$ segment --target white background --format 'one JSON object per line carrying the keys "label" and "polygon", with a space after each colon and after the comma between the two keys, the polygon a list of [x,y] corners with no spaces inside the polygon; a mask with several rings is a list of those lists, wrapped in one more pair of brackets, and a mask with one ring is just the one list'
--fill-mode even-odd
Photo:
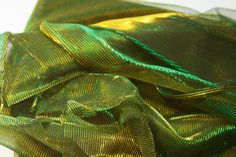
{"label": "white background", "polygon": [[[31,14],[37,1],[38,0],[0,0],[0,33],[2,33],[8,31],[15,33],[18,33],[23,31],[27,22],[27,21]],[[145,0],[147,1],[165,3],[181,5],[187,7],[192,8],[201,12],[203,12],[211,9],[216,7],[220,7],[234,9],[236,10],[236,0]],[[4,147],[0,147],[0,157],[13,157],[13,152]]]}

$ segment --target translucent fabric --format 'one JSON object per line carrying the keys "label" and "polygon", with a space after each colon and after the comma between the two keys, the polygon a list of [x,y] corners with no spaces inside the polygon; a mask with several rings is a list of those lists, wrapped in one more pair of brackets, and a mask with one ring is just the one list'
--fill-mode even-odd
{"label": "translucent fabric", "polygon": [[178,156],[183,157],[233,157],[236,153],[236,54],[236,30],[235,11],[222,9],[216,9],[202,14],[186,8],[143,2],[112,0],[39,0],[24,32],[19,34],[5,33],[0,36],[0,52],[1,56],[0,67],[1,106],[0,115],[0,144],[11,149],[21,156],[38,157],[60,157],[89,156],[110,157],[115,156],[174,157]]}

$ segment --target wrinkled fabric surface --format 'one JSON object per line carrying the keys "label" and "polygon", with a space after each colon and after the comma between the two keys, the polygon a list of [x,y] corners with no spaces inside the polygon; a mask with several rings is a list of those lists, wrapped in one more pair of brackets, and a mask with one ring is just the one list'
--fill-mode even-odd
{"label": "wrinkled fabric surface", "polygon": [[114,0],[39,0],[24,32],[19,34],[7,33],[0,35],[0,52],[1,56],[0,67],[1,106],[0,115],[0,144],[11,149],[21,156],[36,157],[82,157],[86,156],[107,157],[113,156],[176,157],[232,157],[236,155],[236,24],[234,11],[219,8],[202,14],[186,8],[155,3]]}

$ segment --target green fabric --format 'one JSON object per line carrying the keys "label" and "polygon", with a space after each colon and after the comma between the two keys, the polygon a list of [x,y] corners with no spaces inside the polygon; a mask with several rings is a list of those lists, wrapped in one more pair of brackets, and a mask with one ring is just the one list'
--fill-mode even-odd
{"label": "green fabric", "polygon": [[1,56],[0,73],[1,100],[0,121],[0,143],[14,151],[21,156],[38,157],[110,156],[185,157],[203,156],[210,157],[230,157],[236,154],[236,55],[236,21],[228,13],[235,14],[235,12],[222,9],[201,13],[181,7],[154,3],[114,0],[39,0],[24,32],[17,34],[7,33],[0,35],[0,52]]}

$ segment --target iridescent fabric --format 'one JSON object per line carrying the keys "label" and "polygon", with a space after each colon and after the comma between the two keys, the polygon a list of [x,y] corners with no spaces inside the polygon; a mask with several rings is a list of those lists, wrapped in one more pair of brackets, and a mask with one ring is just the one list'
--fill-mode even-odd
{"label": "iridescent fabric", "polygon": [[234,11],[217,9],[201,14],[189,9],[159,4],[141,2],[110,0],[39,0],[24,32],[19,34],[5,33],[0,36],[0,52],[1,56],[0,69],[1,100],[0,121],[0,144],[12,149],[21,156],[38,157],[76,157],[93,156],[106,157],[111,156],[178,157],[231,157],[236,156],[236,54],[236,24]]}

